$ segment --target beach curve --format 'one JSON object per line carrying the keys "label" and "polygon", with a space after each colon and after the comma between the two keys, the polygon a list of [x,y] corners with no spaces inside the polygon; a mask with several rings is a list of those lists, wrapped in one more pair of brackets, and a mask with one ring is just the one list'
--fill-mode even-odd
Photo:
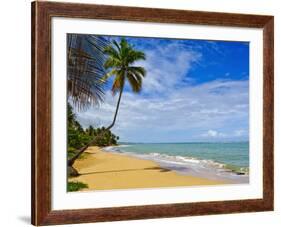
{"label": "beach curve", "polygon": [[149,188],[171,187],[186,186],[215,185],[227,183],[219,180],[212,180],[204,178],[185,175],[181,175],[175,171],[161,167],[156,162],[149,160],[145,160],[134,157],[104,151],[100,148],[96,146],[91,146],[85,152],[85,156],[81,159],[76,160],[73,166],[77,169],[80,175],[79,176],[68,179],[73,182],[77,181],[82,182],[88,185],[88,188],[82,190],[101,190],[124,189]]}

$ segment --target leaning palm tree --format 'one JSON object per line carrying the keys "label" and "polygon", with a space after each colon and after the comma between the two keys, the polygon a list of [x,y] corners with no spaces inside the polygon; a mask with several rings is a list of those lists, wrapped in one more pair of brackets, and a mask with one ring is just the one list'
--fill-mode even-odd
{"label": "leaning palm tree", "polygon": [[[87,35],[79,34],[68,34],[67,39],[67,46],[68,50],[67,57],[67,92],[68,102],[72,102],[70,103],[79,110],[86,109],[92,105],[96,105],[103,101],[104,93],[104,83],[102,82],[102,78],[105,74],[105,70],[103,66],[105,61],[105,57],[104,48],[109,44],[108,40],[100,36]],[[76,175],[79,173],[72,167],[73,161],[71,165],[68,165],[68,172],[72,175]],[[70,108],[72,106],[68,106],[68,111]],[[77,156],[79,153],[77,151]]]}
{"label": "leaning palm tree", "polygon": [[132,45],[130,45],[123,37],[119,43],[114,40],[112,46],[105,47],[105,52],[108,56],[108,57],[104,65],[108,72],[102,80],[107,81],[110,77],[114,77],[113,84],[111,89],[114,96],[119,91],[119,95],[115,112],[114,117],[112,123],[105,129],[107,130],[111,129],[115,124],[119,108],[122,95],[126,81],[128,81],[131,88],[133,92],[138,93],[142,90],[142,81],[146,74],[145,68],[139,66],[135,66],[134,63],[139,60],[145,60],[145,54],[142,52],[134,49]]}
{"label": "leaning palm tree", "polygon": [[121,100],[122,95],[126,81],[128,81],[130,86],[135,93],[139,93],[142,88],[142,80],[146,73],[145,69],[139,66],[135,66],[134,63],[139,60],[145,60],[145,55],[143,52],[136,50],[124,39],[122,39],[119,44],[117,41],[113,41],[113,45],[107,46],[104,50],[104,52],[108,57],[104,65],[104,66],[108,71],[103,78],[103,82],[106,82],[110,77],[114,77],[113,84],[111,89],[114,96],[119,91],[119,95],[115,112],[113,120],[111,124],[103,130],[91,141],[87,145],[80,149],[78,153],[72,158],[68,162],[68,166],[72,166],[75,161],[90,145],[94,144],[109,130],[114,126],[117,116]]}

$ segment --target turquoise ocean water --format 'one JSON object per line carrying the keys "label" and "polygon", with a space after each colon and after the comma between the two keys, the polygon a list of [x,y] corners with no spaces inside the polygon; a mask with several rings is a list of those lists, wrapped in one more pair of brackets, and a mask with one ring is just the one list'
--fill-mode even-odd
{"label": "turquoise ocean water", "polygon": [[234,142],[232,143],[160,143],[146,144],[142,143],[136,144],[123,144],[119,146],[106,148],[105,150],[121,153],[141,158],[155,161],[162,166],[179,172],[185,174],[190,174],[198,176],[206,176],[212,179],[229,179],[235,182],[240,183],[249,182],[249,142]]}

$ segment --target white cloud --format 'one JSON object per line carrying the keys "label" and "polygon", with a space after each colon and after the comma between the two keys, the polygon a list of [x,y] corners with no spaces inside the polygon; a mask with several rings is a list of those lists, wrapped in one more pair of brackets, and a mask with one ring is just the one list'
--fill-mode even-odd
{"label": "white cloud", "polygon": [[[196,86],[189,86],[176,90],[172,90],[164,96],[148,97],[124,91],[116,123],[113,129],[121,138],[124,141],[138,140],[153,141],[158,138],[172,139],[181,138],[186,141],[198,138],[205,138],[201,135],[206,133],[206,129],[210,129],[207,135],[211,138],[218,138],[243,137],[247,136],[247,129],[243,135],[241,128],[248,129],[248,81],[214,81]],[[106,95],[106,104],[98,108],[92,108],[85,112],[78,113],[79,120],[85,127],[93,123],[105,126],[110,124],[113,118],[118,96],[113,97],[109,91]]]}
{"label": "white cloud", "polygon": [[[147,142],[155,142],[161,140],[161,142],[198,140],[212,138],[243,138],[247,139],[248,133],[248,110],[249,106],[248,93],[249,87],[248,80],[243,81],[225,80],[216,80],[196,85],[190,79],[189,75],[193,66],[200,63],[201,55],[197,49],[192,48],[188,49],[179,42],[177,44],[155,45],[145,50],[147,57],[146,61],[138,62],[137,65],[141,65],[145,67],[147,71],[147,75],[144,79],[143,84],[143,89],[141,94],[134,94],[125,90],[121,102],[116,124],[112,130],[119,135],[122,141]],[[118,96],[112,97],[111,92],[107,91],[105,99],[106,103],[102,104],[100,108],[95,107],[81,113],[77,114],[80,122],[85,127],[91,124],[95,126],[107,126],[112,122]],[[238,130],[245,130],[244,134]]]}
{"label": "white cloud", "polygon": [[219,134],[218,132],[213,130],[209,130],[207,133],[208,136],[215,137]]}
{"label": "white cloud", "polygon": [[220,138],[225,137],[227,136],[223,133],[221,133],[215,130],[208,130],[208,131],[200,136],[204,137],[215,138]]}
{"label": "white cloud", "polygon": [[184,82],[188,82],[192,79],[186,76],[191,68],[191,65],[199,61],[201,57],[201,54],[195,51],[191,50],[187,50],[184,46],[180,44],[176,44],[172,43],[165,46],[161,45],[161,47],[157,46],[153,49],[147,50],[145,51],[146,57],[146,61],[136,63],[146,68],[147,72],[147,76],[143,83],[143,91],[146,93],[152,93],[163,92],[173,88],[180,83]]}

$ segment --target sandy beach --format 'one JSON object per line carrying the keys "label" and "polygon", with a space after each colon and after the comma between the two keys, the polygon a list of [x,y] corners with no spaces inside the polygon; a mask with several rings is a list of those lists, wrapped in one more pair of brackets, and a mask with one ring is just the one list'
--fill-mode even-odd
{"label": "sandy beach", "polygon": [[112,153],[103,151],[101,148],[93,146],[87,149],[83,158],[75,161],[74,166],[78,171],[80,175],[69,179],[71,181],[79,181],[87,184],[88,188],[82,190],[102,190],[121,189],[144,188],[167,187],[184,186],[211,185],[222,184],[225,182],[211,180],[192,176],[182,175],[174,171],[160,167],[156,162],[148,160],[144,160],[120,154]]}

